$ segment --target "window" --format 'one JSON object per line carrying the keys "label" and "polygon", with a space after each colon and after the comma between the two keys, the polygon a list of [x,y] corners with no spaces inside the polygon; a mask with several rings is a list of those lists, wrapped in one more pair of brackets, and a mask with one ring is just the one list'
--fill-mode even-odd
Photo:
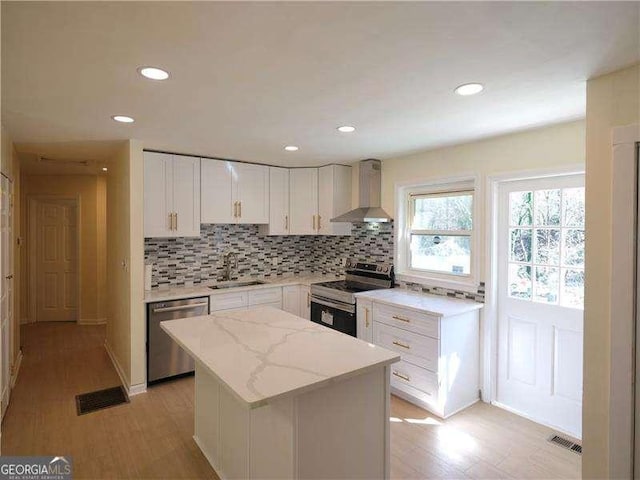
{"label": "window", "polygon": [[460,277],[471,276],[473,241],[473,204],[474,192],[470,189],[430,193],[409,193],[408,223],[409,243],[408,266],[411,270],[444,274]]}
{"label": "window", "polygon": [[585,232],[584,228],[585,210],[584,200],[585,191],[582,187],[521,191],[517,191],[509,193],[509,230],[508,297],[540,303],[559,304],[566,307],[583,308],[584,294],[584,250]]}

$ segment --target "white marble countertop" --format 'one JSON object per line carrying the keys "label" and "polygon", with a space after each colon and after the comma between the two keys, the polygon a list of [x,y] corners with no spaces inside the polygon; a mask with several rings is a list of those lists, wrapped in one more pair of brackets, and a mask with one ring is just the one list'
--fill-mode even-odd
{"label": "white marble countertop", "polygon": [[356,298],[368,299],[377,302],[402,307],[443,317],[459,315],[470,311],[482,309],[485,304],[466,299],[459,299],[438,295],[426,294],[398,288],[390,289],[368,291],[355,294]]}
{"label": "white marble countertop", "polygon": [[145,291],[145,303],[158,302],[203,296],[207,296],[232,292],[263,289],[273,287],[278,287],[290,285],[309,285],[316,283],[339,280],[344,279],[344,276],[313,274],[296,275],[262,278],[243,278],[238,280],[259,280],[266,283],[257,285],[238,287],[234,287],[226,289],[214,290],[207,287],[214,285],[219,282],[214,281],[206,282],[197,285],[189,286],[176,286],[155,288],[149,291]]}
{"label": "white marble countertop", "polygon": [[333,330],[272,307],[260,307],[247,310],[167,321],[161,323],[161,327],[215,378],[223,383],[250,408],[260,407],[276,399],[300,394],[338,380],[365,373],[401,360],[398,354]]}

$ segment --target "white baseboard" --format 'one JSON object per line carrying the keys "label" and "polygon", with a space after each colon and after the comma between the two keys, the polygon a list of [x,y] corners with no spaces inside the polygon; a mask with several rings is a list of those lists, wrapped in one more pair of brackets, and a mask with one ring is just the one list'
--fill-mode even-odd
{"label": "white baseboard", "polygon": [[131,396],[137,395],[139,394],[146,393],[147,389],[147,387],[145,383],[141,383],[141,384],[132,385],[132,386],[128,388],[128,395]]}
{"label": "white baseboard", "polygon": [[127,378],[123,370],[111,348],[106,339],[104,345],[104,346],[120,379],[122,384],[125,388],[129,396],[132,396],[146,392],[146,384],[144,383],[133,385],[130,386]]}
{"label": "white baseboard", "polygon": [[102,325],[106,324],[106,318],[101,318],[99,319],[79,319],[77,322],[78,325]]}
{"label": "white baseboard", "polygon": [[23,357],[23,353],[20,349],[16,360],[13,367],[12,372],[10,383],[11,388],[13,389],[16,383],[18,376]]}

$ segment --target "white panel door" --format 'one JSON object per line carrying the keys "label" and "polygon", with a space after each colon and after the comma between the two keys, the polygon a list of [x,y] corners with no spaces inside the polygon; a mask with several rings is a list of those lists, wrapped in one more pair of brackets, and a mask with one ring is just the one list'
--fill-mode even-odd
{"label": "white panel door", "polygon": [[349,235],[351,232],[352,223],[331,223],[330,219],[351,210],[351,167],[339,165],[327,165],[318,169],[318,230],[321,235]]}
{"label": "white panel door", "polygon": [[295,168],[290,170],[290,233],[296,235],[317,234],[318,198],[318,168]]}
{"label": "white panel door", "polygon": [[37,205],[36,232],[36,321],[77,321],[78,276],[77,245],[77,207],[74,200],[53,200],[39,201]]}
{"label": "white panel door", "polygon": [[172,184],[173,192],[172,196],[173,200],[172,210],[175,215],[173,235],[179,237],[200,237],[200,159],[196,157],[178,156],[173,156],[173,180]]}
{"label": "white panel door", "polygon": [[144,152],[144,237],[169,237],[175,235],[171,228],[171,207],[173,203],[172,192],[172,156],[168,154],[149,152]]}
{"label": "white panel door", "polygon": [[236,223],[236,211],[232,197],[232,184],[233,162],[218,160],[201,158],[201,222],[207,224],[215,223],[220,224]]}
{"label": "white panel door", "polygon": [[244,224],[265,224],[269,223],[269,167],[261,165],[238,163],[233,163],[234,190],[234,201],[238,202],[238,211],[237,222]]}
{"label": "white panel door", "polygon": [[534,420],[581,438],[584,270],[584,175],[574,175],[503,184],[500,192],[498,304],[498,358],[497,403]]}
{"label": "white panel door", "polygon": [[292,286],[286,286],[282,287],[282,310],[291,313],[295,315],[300,316],[300,288],[297,284]]}
{"label": "white panel door", "polygon": [[269,167],[270,178],[269,185],[269,224],[268,235],[285,235],[289,233],[289,169],[274,167]]}
{"label": "white panel door", "polygon": [[0,219],[0,298],[0,371],[1,417],[5,413],[9,402],[10,392],[11,359],[10,344],[12,336],[13,316],[13,247],[12,189],[11,182],[5,177],[1,176]]}

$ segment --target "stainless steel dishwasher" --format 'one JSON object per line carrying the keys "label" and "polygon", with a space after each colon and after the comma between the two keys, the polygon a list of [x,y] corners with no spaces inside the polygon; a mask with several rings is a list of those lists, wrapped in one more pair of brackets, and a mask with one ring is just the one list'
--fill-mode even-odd
{"label": "stainless steel dishwasher", "polygon": [[171,301],[152,303],[148,304],[147,321],[147,383],[151,384],[174,377],[188,374],[194,372],[194,361],[186,352],[161,329],[160,322],[170,320],[205,315],[209,314],[209,297],[194,298]]}

